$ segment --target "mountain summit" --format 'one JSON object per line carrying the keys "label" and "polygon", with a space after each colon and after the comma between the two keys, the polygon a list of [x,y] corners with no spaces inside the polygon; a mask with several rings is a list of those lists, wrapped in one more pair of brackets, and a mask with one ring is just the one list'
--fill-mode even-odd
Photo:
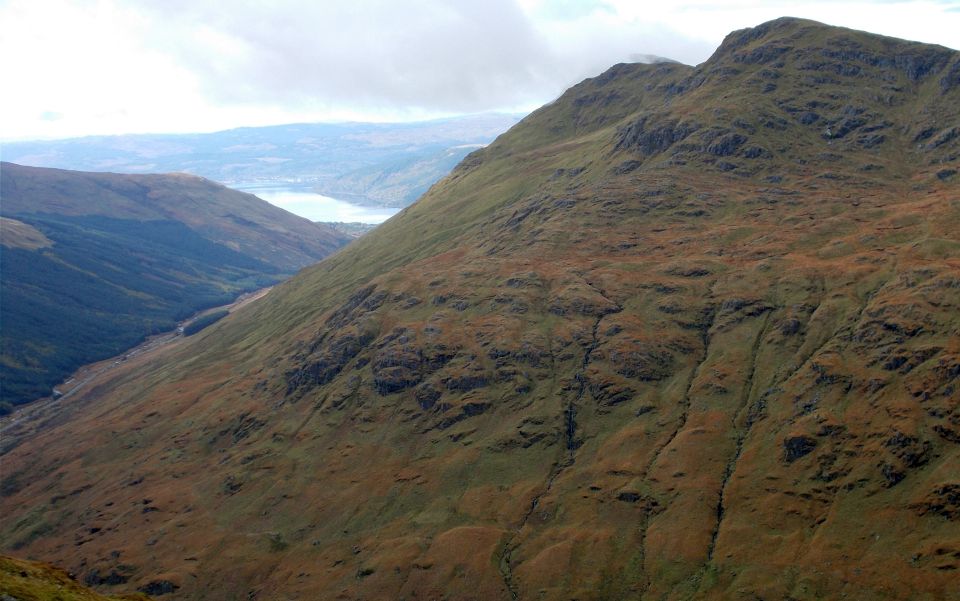
{"label": "mountain summit", "polygon": [[944,599],[955,593],[960,552],[960,194],[960,52],[794,19],[782,19],[730,34],[711,59],[696,68],[672,63],[619,65],[574,87],[465,160],[417,202],[367,236],[149,364],[134,365],[96,387],[35,436],[3,449],[2,539],[12,552],[54,561],[118,591],[166,581],[180,599],[286,598],[407,599]]}

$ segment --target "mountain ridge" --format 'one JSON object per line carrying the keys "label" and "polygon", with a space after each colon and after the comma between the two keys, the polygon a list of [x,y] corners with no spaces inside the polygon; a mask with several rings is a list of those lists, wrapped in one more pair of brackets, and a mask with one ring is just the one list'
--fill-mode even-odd
{"label": "mountain ridge", "polygon": [[[110,417],[110,432],[81,414],[9,450],[1,507],[22,521],[3,533],[17,548],[68,563],[80,538],[87,569],[109,570],[116,549],[143,581],[161,572],[180,586],[179,598],[310,596],[488,599],[563,598],[948,598],[960,557],[956,472],[958,425],[960,226],[956,166],[959,53],[884,38],[787,18],[733,33],[704,65],[619,65],[576,86],[464,161],[413,205],[376,230],[150,365],[127,371],[75,403]],[[31,501],[52,492],[65,498],[37,509]]]}

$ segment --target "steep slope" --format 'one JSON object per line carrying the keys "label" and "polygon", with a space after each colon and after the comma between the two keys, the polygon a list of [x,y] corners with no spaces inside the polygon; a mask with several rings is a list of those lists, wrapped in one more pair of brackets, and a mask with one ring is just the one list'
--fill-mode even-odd
{"label": "steep slope", "polygon": [[115,355],[152,333],[172,328],[178,320],[201,308],[227,302],[241,292],[272,284],[329,254],[348,240],[344,235],[291,214],[254,197],[193,176],[177,175],[128,176],[43,169],[4,163],[0,166],[0,206],[3,244],[0,353],[1,403],[21,404],[50,393],[50,388],[81,364]]}
{"label": "steep slope", "polygon": [[343,251],[306,271],[153,364],[135,364],[79,400],[44,432],[5,451],[1,509],[8,548],[104,573],[121,561],[132,570],[128,587],[163,576],[180,586],[176,598],[553,599],[946,599],[955,595],[960,556],[960,188],[956,174],[960,142],[960,53],[789,18],[729,35],[711,59],[696,69],[677,64],[621,65],[578,85],[466,160],[414,205]]}

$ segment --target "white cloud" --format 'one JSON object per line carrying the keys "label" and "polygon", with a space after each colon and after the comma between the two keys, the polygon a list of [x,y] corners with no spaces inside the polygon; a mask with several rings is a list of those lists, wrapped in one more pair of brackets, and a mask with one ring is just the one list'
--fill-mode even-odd
{"label": "white cloud", "polygon": [[0,97],[0,138],[55,137],[97,133],[206,131],[228,127],[309,120],[421,118],[445,114],[535,106],[551,99],[571,84],[637,54],[655,54],[694,64],[705,60],[727,32],[788,14],[895,36],[960,47],[960,3],[930,0],[865,2],[812,0],[801,4],[779,0],[697,1],[641,3],[630,0],[425,0],[404,3],[391,0],[318,1],[292,0],[216,2],[212,0],[10,0],[0,3],[0,49],[7,92]]}

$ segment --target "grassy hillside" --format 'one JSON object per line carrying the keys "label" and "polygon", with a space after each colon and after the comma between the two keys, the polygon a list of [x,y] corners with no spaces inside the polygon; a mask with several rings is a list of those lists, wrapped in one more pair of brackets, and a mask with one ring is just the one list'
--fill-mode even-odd
{"label": "grassy hillside", "polygon": [[27,167],[10,163],[1,163],[0,170],[3,215],[10,217],[50,214],[73,217],[94,215],[139,221],[179,221],[210,241],[219,244],[288,272],[294,272],[339,248],[344,242],[342,236],[328,228],[287,212],[252,195],[232,190],[212,181],[182,173],[154,175],[127,175],[112,173],[94,173]]}
{"label": "grassy hillside", "polygon": [[105,596],[79,584],[67,572],[47,564],[22,560],[0,555],[0,594],[5,600],[14,599],[18,601],[150,601],[148,596],[141,594],[128,594],[117,596]]}
{"label": "grassy hillside", "polygon": [[154,361],[128,366],[73,403],[64,425],[49,423],[36,437],[8,438],[0,510],[14,518],[0,530],[8,548],[105,574],[121,560],[140,581],[164,575],[185,599],[277,598],[454,599],[947,599],[954,593],[960,561],[960,412],[960,179],[960,52],[792,19],[732,33],[709,61],[696,68],[673,64],[621,65],[576,86],[467,159],[415,204],[372,232]]}
{"label": "grassy hillside", "polygon": [[199,178],[180,176],[124,176],[29,168],[6,163],[0,166],[0,198],[2,202],[2,287],[0,291],[0,376],[3,380],[0,401],[9,407],[49,394],[53,386],[82,364],[117,354],[150,334],[172,329],[177,322],[201,308],[227,303],[240,293],[278,282],[305,265],[322,258],[346,242],[346,236],[290,214],[249,195],[235,192]]}

